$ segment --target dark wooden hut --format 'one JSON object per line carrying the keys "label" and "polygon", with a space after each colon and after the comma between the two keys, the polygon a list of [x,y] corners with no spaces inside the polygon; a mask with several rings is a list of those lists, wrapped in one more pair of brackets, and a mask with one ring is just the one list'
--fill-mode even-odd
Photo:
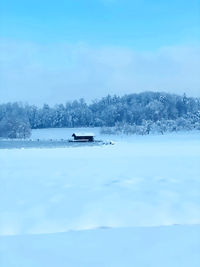
{"label": "dark wooden hut", "polygon": [[86,134],[78,133],[74,133],[73,132],[72,137],[74,137],[74,141],[81,142],[93,142],[94,140],[94,134],[90,133],[84,133]]}

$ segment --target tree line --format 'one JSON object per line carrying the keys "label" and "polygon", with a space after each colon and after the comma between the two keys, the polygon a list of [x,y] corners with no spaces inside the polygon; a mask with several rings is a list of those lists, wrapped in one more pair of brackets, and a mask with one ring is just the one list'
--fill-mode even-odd
{"label": "tree line", "polygon": [[159,128],[159,131],[164,132],[166,128],[172,130],[180,130],[199,129],[200,117],[200,98],[188,97],[185,94],[181,96],[180,95],[158,92],[144,92],[136,94],[130,94],[122,96],[107,96],[93,101],[89,104],[83,99],[68,102],[51,107],[47,104],[44,104],[43,107],[19,103],[9,103],[0,105],[0,137],[11,138],[25,138],[30,136],[31,129],[46,128],[79,127],[102,127],[104,132],[115,131],[138,133],[141,131],[148,133],[155,131]]}

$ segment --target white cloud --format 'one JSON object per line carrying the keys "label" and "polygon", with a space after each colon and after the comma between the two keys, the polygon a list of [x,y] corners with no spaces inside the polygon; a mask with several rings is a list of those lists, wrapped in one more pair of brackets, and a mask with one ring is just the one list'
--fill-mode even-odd
{"label": "white cloud", "polygon": [[185,92],[189,95],[194,96],[200,96],[200,77],[199,73],[200,65],[200,46],[193,47],[183,46],[164,47],[154,52],[143,51],[137,52],[131,49],[116,47],[93,47],[83,44],[59,44],[45,45],[30,43],[14,42],[2,41],[0,45],[0,102],[15,101],[27,101],[31,103],[40,104],[46,102],[52,104],[61,102],[65,102],[70,99],[85,97],[88,100],[103,96],[107,94],[120,94],[138,92],[146,90],[160,91],[164,91],[181,94]]}

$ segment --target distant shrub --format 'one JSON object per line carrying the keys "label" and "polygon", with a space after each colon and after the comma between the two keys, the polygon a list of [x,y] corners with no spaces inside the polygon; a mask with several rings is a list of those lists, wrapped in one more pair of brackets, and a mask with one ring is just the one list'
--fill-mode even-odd
{"label": "distant shrub", "polygon": [[113,127],[102,127],[101,129],[101,133],[104,134],[113,134],[117,135],[122,134],[131,134],[144,135],[158,133],[163,134],[166,132],[191,131],[189,130],[200,130],[200,120],[195,120],[189,119],[179,118],[176,120],[163,120],[155,122],[151,121],[145,121],[143,120],[141,125],[137,125],[135,124],[131,125],[126,123],[118,123]]}
{"label": "distant shrub", "polygon": [[26,138],[30,137],[31,133],[31,130],[30,125],[28,122],[24,122],[19,120],[5,118],[0,121],[0,137],[7,138]]}

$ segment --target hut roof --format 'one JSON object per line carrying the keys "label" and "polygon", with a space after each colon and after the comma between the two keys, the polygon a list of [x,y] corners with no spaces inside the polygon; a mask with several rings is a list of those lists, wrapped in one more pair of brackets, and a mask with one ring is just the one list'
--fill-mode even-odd
{"label": "hut roof", "polygon": [[94,133],[76,133],[78,132],[74,133],[73,134],[78,137],[79,136],[93,136],[94,137],[95,136]]}

